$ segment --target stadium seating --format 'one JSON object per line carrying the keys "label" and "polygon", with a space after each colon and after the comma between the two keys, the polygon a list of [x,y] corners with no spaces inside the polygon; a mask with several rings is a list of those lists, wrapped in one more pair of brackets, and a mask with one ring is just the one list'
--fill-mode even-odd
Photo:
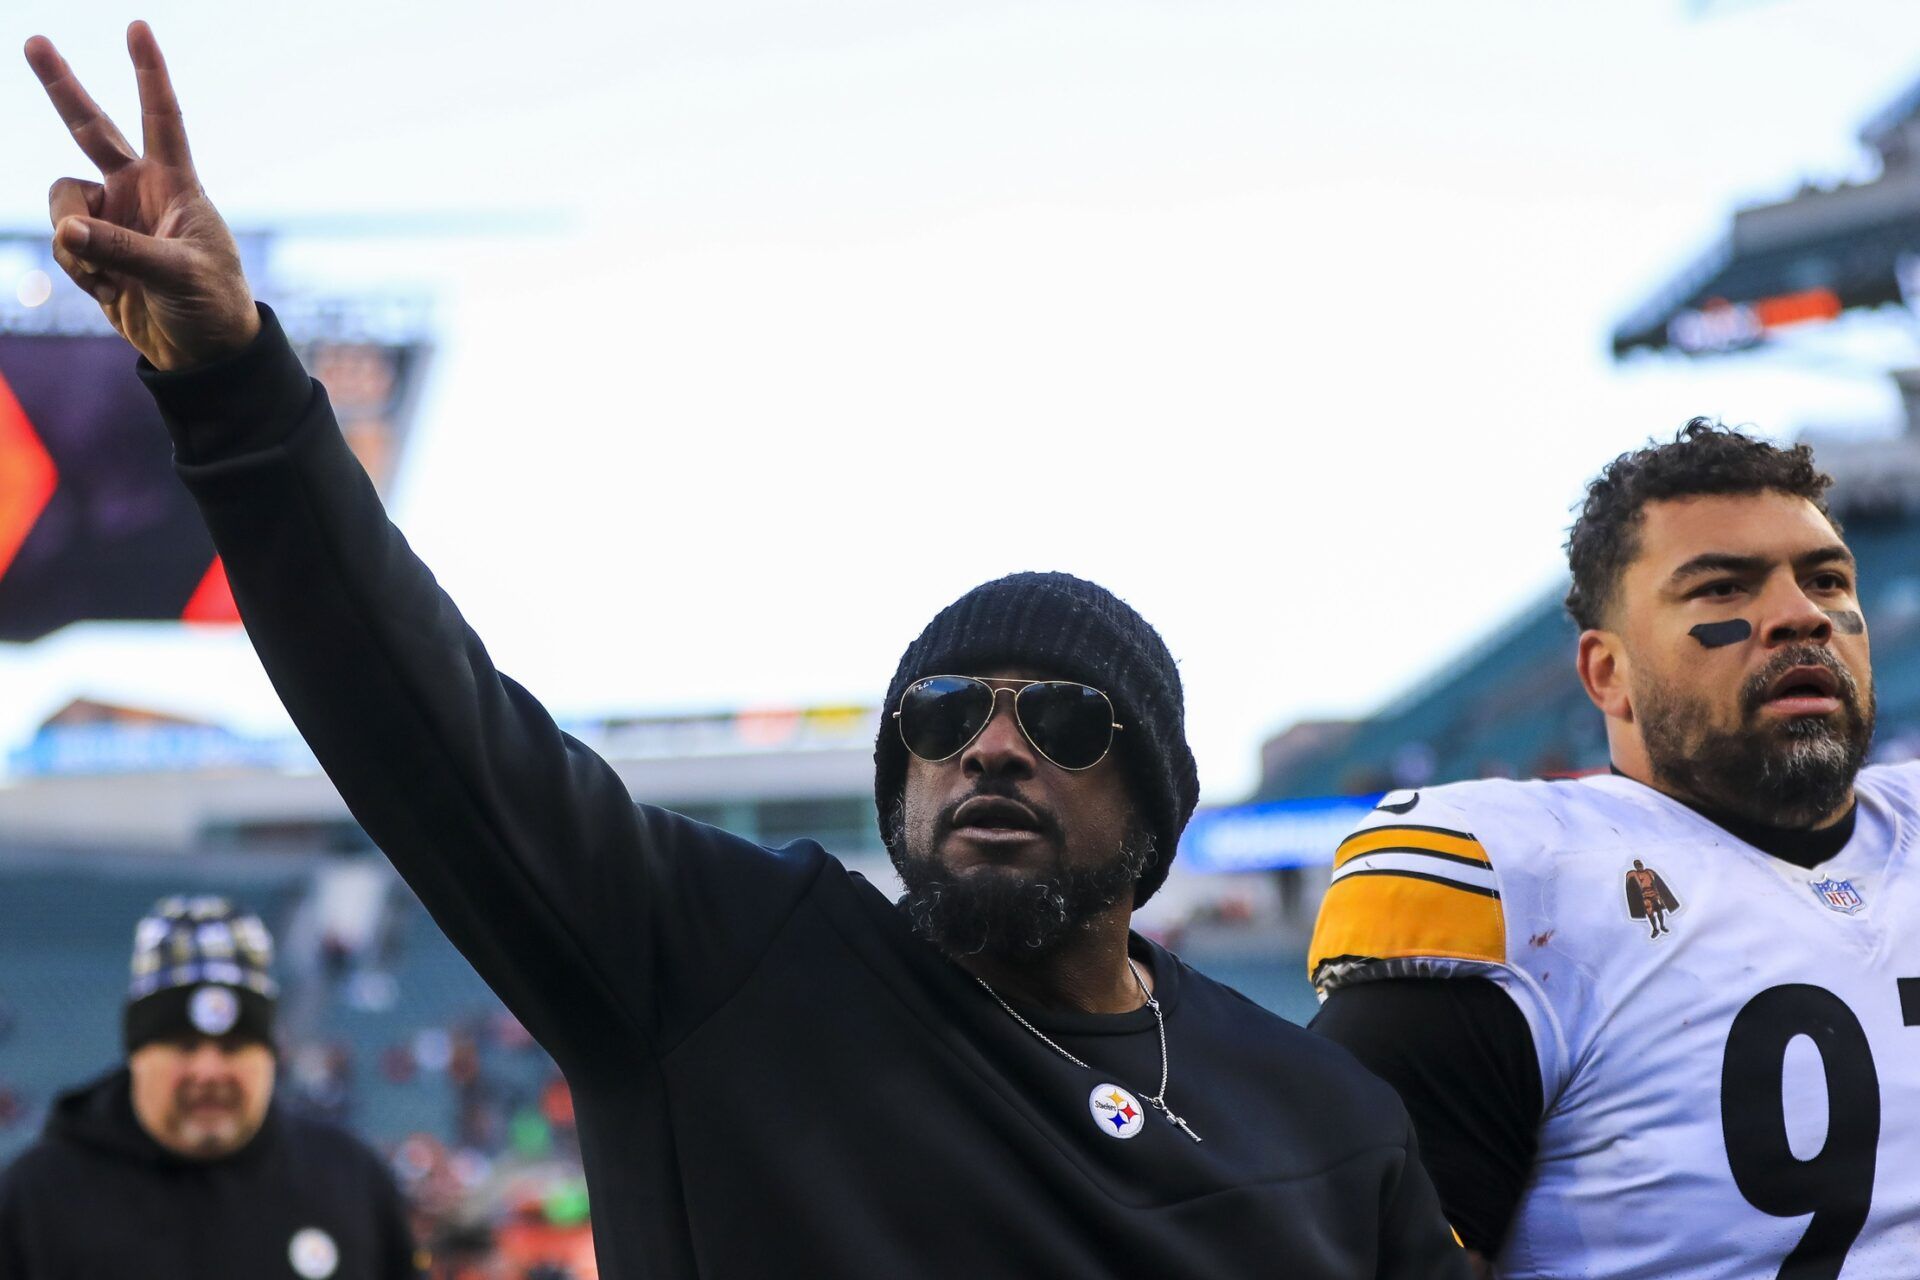
{"label": "stadium seating", "polygon": [[[535,1107],[554,1070],[546,1055],[520,1038],[498,1001],[396,877],[392,880],[375,944],[329,968],[314,955],[289,954],[305,936],[294,924],[329,862],[323,858],[231,855],[164,859],[0,848],[0,1089],[10,1090],[22,1107],[18,1119],[0,1126],[0,1164],[33,1139],[54,1096],[121,1061],[120,1018],[133,925],[159,897],[181,892],[223,893],[259,911],[281,941],[282,1033],[290,1048],[283,1066],[283,1099],[297,1102],[301,1089],[295,1058],[316,1046],[339,1051],[348,1068],[344,1117],[365,1137],[388,1149],[418,1131],[451,1143],[459,1140],[460,1093],[445,1057],[454,1038],[466,1033],[475,1045],[492,1145],[507,1142],[512,1117]],[[1198,966],[1290,1018],[1304,1022],[1314,1010],[1298,957],[1234,954]]]}
{"label": "stadium seating", "polygon": [[532,1104],[553,1066],[543,1053],[503,1051],[493,1034],[505,1013],[496,997],[436,926],[414,896],[396,881],[393,904],[378,954],[333,985],[320,1017],[308,1033],[309,1040],[347,1045],[353,1061],[352,1119],[359,1132],[388,1146],[417,1131],[451,1139],[457,1128],[458,1092],[441,1059],[445,1041],[465,1032],[474,1036],[482,1056],[486,1085],[503,1111]]}

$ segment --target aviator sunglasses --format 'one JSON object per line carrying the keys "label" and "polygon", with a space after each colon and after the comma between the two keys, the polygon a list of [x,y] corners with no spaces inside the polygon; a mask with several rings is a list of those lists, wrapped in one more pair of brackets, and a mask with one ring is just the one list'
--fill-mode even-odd
{"label": "aviator sunglasses", "polygon": [[969,676],[944,674],[925,677],[908,686],[894,715],[904,746],[917,758],[933,763],[948,760],[965,750],[984,730],[995,712],[999,692],[1012,693],[1015,723],[1029,744],[1044,758],[1063,770],[1080,771],[1093,767],[1109,753],[1115,732],[1122,729],[1107,693],[1077,682],[1053,680],[986,680]]}

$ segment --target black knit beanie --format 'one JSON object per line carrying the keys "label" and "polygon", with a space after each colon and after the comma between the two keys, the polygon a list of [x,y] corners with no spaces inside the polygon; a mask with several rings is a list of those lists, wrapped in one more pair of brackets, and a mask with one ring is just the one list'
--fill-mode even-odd
{"label": "black knit beanie", "polygon": [[162,899],[136,927],[130,982],[123,1014],[123,1042],[128,1055],[154,1040],[183,1036],[238,1037],[272,1046],[277,987],[271,976],[273,940],[261,919],[216,896],[179,896]]}
{"label": "black knit beanie", "polygon": [[904,653],[887,691],[875,753],[875,796],[883,831],[904,787],[907,753],[891,713],[912,681],[934,674],[981,674],[996,668],[1025,668],[1051,677],[1076,680],[1103,690],[1114,702],[1122,729],[1114,747],[1127,771],[1131,793],[1156,846],[1156,855],[1137,881],[1135,905],[1143,905],[1164,882],[1181,834],[1198,800],[1197,770],[1185,736],[1182,686],[1173,658],[1157,632],[1130,606],[1102,587],[1067,573],[1016,573],[978,586],[941,611]]}

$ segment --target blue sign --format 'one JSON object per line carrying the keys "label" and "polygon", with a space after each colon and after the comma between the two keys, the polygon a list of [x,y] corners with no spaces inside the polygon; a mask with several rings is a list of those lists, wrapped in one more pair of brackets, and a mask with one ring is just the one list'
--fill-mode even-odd
{"label": "blue sign", "polygon": [[1382,797],[1378,794],[1293,799],[1199,811],[1190,821],[1180,841],[1180,859],[1189,869],[1207,872],[1241,872],[1330,864],[1336,846],[1361,822]]}
{"label": "blue sign", "polygon": [[248,738],[214,726],[169,724],[149,725],[84,724],[42,727],[26,745],[13,751],[7,761],[10,773],[21,777],[169,772],[223,768],[257,768],[305,771],[314,767],[312,754],[297,737]]}

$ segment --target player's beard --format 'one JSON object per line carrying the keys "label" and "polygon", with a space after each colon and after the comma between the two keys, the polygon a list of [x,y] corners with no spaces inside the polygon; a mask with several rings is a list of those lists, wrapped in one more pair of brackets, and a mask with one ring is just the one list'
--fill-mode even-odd
{"label": "player's beard", "polygon": [[[1636,696],[1636,710],[1654,775],[1667,786],[1705,805],[1745,819],[1779,827],[1807,828],[1835,813],[1846,801],[1871,744],[1876,705],[1870,684],[1864,693],[1848,668],[1822,646],[1799,646],[1783,651],[1742,685],[1739,697],[1740,725],[1732,730],[1715,729],[1706,703],[1656,681]],[[1840,708],[1830,715],[1795,717],[1770,724],[1762,716],[1771,687],[1790,667],[1821,665],[1835,677]]]}
{"label": "player's beard", "polygon": [[1048,813],[1036,813],[1053,855],[1039,871],[983,866],[957,874],[936,852],[943,836],[952,829],[952,816],[964,800],[979,795],[1015,796],[1013,790],[988,782],[942,811],[924,840],[914,842],[907,832],[904,799],[896,802],[887,818],[886,841],[894,866],[907,890],[900,903],[916,930],[951,956],[987,954],[1030,961],[1050,955],[1095,919],[1122,901],[1130,901],[1143,870],[1153,862],[1154,839],[1134,818],[1118,848],[1096,863],[1068,859],[1068,836]]}

